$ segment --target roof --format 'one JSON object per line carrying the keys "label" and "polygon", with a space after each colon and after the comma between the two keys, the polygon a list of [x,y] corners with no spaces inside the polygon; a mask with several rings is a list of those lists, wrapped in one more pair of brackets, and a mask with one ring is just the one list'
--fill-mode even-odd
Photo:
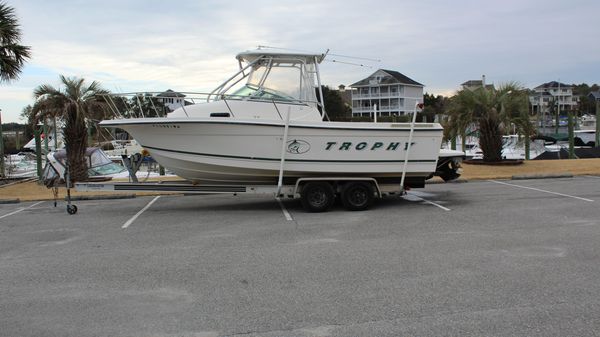
{"label": "roof", "polygon": [[556,81],[552,81],[543,84],[535,88],[536,89],[542,89],[555,88],[562,87],[566,88],[568,87],[572,87],[572,85],[567,84],[558,82]]}
{"label": "roof", "polygon": [[382,71],[386,73],[391,76],[383,78],[379,84],[394,84],[396,83],[405,84],[424,87],[424,85],[418,82],[417,82],[403,74],[399,72],[390,70],[383,69],[379,69],[368,77],[349,86],[351,87],[368,85],[370,84],[370,80],[377,72]]}
{"label": "roof", "polygon": [[[483,87],[483,80],[470,80],[461,84],[461,86],[472,89],[474,88]],[[494,85],[492,84],[487,84],[486,83],[485,88],[490,90],[495,89]]]}
{"label": "roof", "polygon": [[477,86],[481,86],[483,85],[483,81],[481,80],[470,80],[460,84],[463,86],[467,86],[472,87]]}
{"label": "roof", "polygon": [[600,101],[600,91],[593,91],[595,92],[590,92],[588,95],[588,97],[592,98],[592,99]]}
{"label": "roof", "polygon": [[174,91],[170,89],[167,90],[157,95],[157,97],[186,97],[185,95]]}
{"label": "roof", "polygon": [[288,60],[292,61],[301,60],[308,64],[315,62],[315,58],[318,63],[322,62],[326,55],[323,53],[319,54],[311,53],[298,53],[284,52],[279,50],[257,49],[254,50],[242,52],[236,55],[236,59],[247,62],[252,62],[259,58],[266,57],[271,57],[277,59]]}

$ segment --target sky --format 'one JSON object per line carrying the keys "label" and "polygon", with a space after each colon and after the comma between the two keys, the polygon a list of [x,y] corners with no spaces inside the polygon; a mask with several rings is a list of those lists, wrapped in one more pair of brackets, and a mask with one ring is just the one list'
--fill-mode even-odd
{"label": "sky", "polygon": [[[170,88],[176,91],[209,92],[238,70],[235,54],[262,45],[319,53],[328,51],[332,54],[370,59],[353,59],[334,55],[321,64],[322,83],[335,88],[341,84],[349,85],[368,76],[380,68],[398,71],[425,85],[424,92],[449,96],[459,89],[461,83],[486,75],[486,82],[497,84],[515,81],[529,88],[554,80],[566,83],[600,83],[599,0],[502,0],[430,0],[362,1],[315,0],[292,1],[280,0],[230,1],[194,0],[165,1],[145,0],[3,0],[15,9],[22,29],[22,44],[31,46],[32,54],[18,81],[0,84],[0,106],[3,122],[25,122],[18,117],[24,107],[35,102],[32,96],[34,88],[42,84],[59,85],[59,75],[83,77],[88,81],[96,80],[112,92],[163,91]],[[350,65],[330,60],[362,64]]]}

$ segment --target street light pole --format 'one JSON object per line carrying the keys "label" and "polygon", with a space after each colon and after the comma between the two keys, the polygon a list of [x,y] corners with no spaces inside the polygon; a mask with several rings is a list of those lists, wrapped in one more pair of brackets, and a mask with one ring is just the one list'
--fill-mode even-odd
{"label": "street light pole", "polygon": [[1,112],[2,110],[0,108],[0,177],[5,177],[5,172],[4,167],[5,169],[4,156],[4,143],[3,138],[2,123]]}

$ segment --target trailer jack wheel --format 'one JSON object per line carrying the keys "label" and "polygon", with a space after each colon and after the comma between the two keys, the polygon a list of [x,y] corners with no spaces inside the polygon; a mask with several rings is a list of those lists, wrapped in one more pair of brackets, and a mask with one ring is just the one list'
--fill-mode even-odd
{"label": "trailer jack wheel", "polygon": [[332,205],[334,201],[335,196],[333,188],[329,183],[325,182],[309,182],[302,188],[301,195],[301,203],[305,209],[311,212],[320,212],[327,211]]}
{"label": "trailer jack wheel", "polygon": [[363,182],[348,182],[344,187],[341,194],[342,203],[347,210],[354,211],[360,211],[368,209],[371,205],[373,201],[374,190],[371,184]]}
{"label": "trailer jack wheel", "polygon": [[67,205],[67,210],[68,214],[73,215],[77,213],[77,209],[78,210],[76,205]]}

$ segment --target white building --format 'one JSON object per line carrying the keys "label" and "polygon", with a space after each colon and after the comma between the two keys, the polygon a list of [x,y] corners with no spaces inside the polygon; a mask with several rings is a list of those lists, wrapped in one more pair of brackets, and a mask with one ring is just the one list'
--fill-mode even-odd
{"label": "white building", "polygon": [[378,116],[404,115],[413,112],[415,108],[415,103],[423,103],[423,85],[398,72],[389,70],[379,69],[375,73],[364,79],[351,85],[352,91],[352,116],[371,116],[375,105],[377,105]]}
{"label": "white building", "polygon": [[557,105],[560,112],[575,109],[578,103],[577,97],[573,95],[573,87],[570,85],[554,81],[545,83],[533,89],[536,92],[528,97],[533,108],[533,113],[542,112],[549,112],[551,104]]}
{"label": "white building", "polygon": [[186,95],[176,92],[170,89],[157,95],[158,100],[164,104],[169,110],[169,111],[173,111],[185,105],[189,105],[185,101]]}
{"label": "white building", "polygon": [[494,85],[492,84],[487,84],[486,81],[486,76],[482,74],[482,79],[480,80],[470,80],[465,82],[461,84],[463,90],[475,90],[483,87],[489,90],[491,90],[495,89]]}

